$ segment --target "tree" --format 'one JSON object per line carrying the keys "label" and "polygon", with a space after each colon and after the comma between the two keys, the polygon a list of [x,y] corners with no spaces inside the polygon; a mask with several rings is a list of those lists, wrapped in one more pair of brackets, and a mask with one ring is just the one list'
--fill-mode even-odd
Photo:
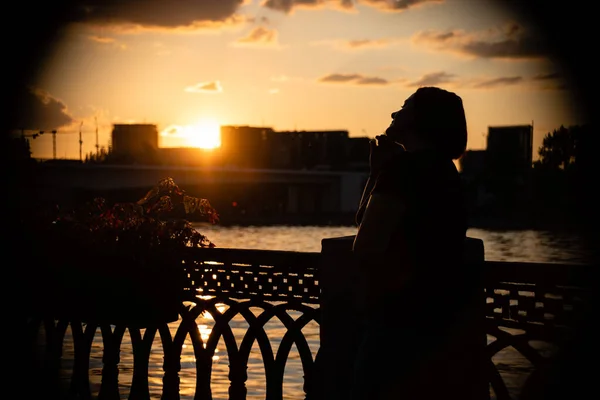
{"label": "tree", "polygon": [[591,130],[590,125],[575,125],[568,128],[561,125],[559,129],[555,129],[544,137],[542,144],[538,150],[539,160],[533,163],[535,168],[543,168],[555,170],[559,169],[566,170],[576,167],[580,167],[584,164],[588,164],[591,160],[589,156],[592,150],[591,145]]}
{"label": "tree", "polygon": [[571,126],[567,128],[563,126],[546,135],[538,151],[540,157],[538,161],[534,162],[533,180],[536,210],[544,210],[545,218],[551,218],[557,221],[560,215],[567,216],[571,219],[586,226],[595,228],[599,210],[597,205],[600,200],[595,185],[597,178],[595,174],[597,159],[596,153],[600,147],[597,144],[598,136],[593,134],[594,128],[589,124]]}

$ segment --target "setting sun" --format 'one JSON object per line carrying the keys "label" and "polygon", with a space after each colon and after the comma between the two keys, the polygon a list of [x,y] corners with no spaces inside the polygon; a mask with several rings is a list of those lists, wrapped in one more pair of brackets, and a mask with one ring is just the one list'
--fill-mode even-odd
{"label": "setting sun", "polygon": [[196,124],[183,127],[183,135],[189,147],[195,147],[207,149],[213,149],[218,147],[221,145],[220,134],[220,126],[216,121],[210,120],[203,120]]}

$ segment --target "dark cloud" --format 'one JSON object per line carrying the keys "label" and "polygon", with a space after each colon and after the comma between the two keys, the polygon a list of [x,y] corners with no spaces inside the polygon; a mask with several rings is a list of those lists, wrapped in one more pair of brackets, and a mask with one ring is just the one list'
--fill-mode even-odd
{"label": "dark cloud", "polygon": [[543,38],[515,23],[511,23],[499,29],[492,29],[484,32],[470,33],[459,31],[434,32],[430,31],[421,32],[413,37],[414,43],[430,46],[442,51],[451,51],[477,57],[486,58],[523,59],[541,58],[547,56],[547,47]]}
{"label": "dark cloud", "polygon": [[552,72],[550,73],[539,74],[532,77],[531,80],[541,85],[541,89],[546,90],[567,90],[568,88],[565,82],[564,78],[560,73],[556,72]]}
{"label": "dark cloud", "polygon": [[434,86],[446,83],[452,82],[455,76],[454,74],[450,74],[445,72],[436,72],[434,73],[430,73],[423,76],[416,81],[410,83],[407,85],[413,87],[430,86]]}
{"label": "dark cloud", "polygon": [[539,74],[533,77],[532,79],[538,81],[558,80],[559,78],[560,80],[561,76],[559,73],[555,72],[551,73],[543,74]]}
{"label": "dark cloud", "polygon": [[13,124],[13,129],[41,130],[48,131],[55,130],[68,125],[74,121],[73,117],[68,113],[67,106],[61,101],[53,97],[48,93],[39,89],[25,89],[18,98],[19,107],[17,115]]}
{"label": "dark cloud", "polygon": [[332,6],[344,9],[352,9],[354,5],[354,0],[264,0],[262,6],[267,8],[285,13],[290,13],[295,8],[318,8],[327,5],[332,5]]}
{"label": "dark cloud", "polygon": [[209,82],[203,82],[192,85],[185,88],[184,91],[194,93],[215,93],[222,92],[222,88],[219,81],[213,81]]}
{"label": "dark cloud", "polygon": [[377,77],[369,77],[358,74],[331,74],[318,79],[319,82],[328,83],[349,83],[361,85],[385,85],[389,84],[389,81],[383,78]]}
{"label": "dark cloud", "polygon": [[413,7],[423,5],[429,3],[441,3],[445,0],[358,0],[358,2],[375,7],[382,10],[387,11],[403,11]]}
{"label": "dark cloud", "polygon": [[500,86],[504,86],[517,84],[522,82],[523,78],[519,76],[513,76],[511,77],[501,77],[483,81],[479,82],[474,85],[475,88],[495,88]]}
{"label": "dark cloud", "polygon": [[429,3],[441,3],[445,0],[265,0],[262,4],[264,7],[286,13],[290,13],[296,8],[318,8],[327,5],[344,10],[349,10],[354,8],[355,4],[359,3],[374,7],[383,11],[403,11],[413,7]]}
{"label": "dark cloud", "polygon": [[191,25],[196,22],[209,21],[224,21],[233,16],[240,5],[244,4],[244,0],[179,0],[175,1],[153,0],[83,0],[72,14],[72,20],[79,22],[90,22],[104,24],[130,24],[146,26],[167,27],[178,27]]}

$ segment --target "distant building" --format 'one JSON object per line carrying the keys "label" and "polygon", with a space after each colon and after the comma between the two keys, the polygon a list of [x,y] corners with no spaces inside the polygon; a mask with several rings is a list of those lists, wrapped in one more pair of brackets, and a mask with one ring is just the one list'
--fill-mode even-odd
{"label": "distant building", "polygon": [[487,141],[485,186],[498,200],[502,208],[502,214],[507,216],[511,213],[524,212],[531,199],[531,179],[533,148],[533,125],[515,125],[513,126],[503,126],[489,127]]}
{"label": "distant building", "polygon": [[279,132],[291,136],[291,151],[292,167],[296,169],[322,169],[343,170],[346,166],[348,155],[348,141],[349,143],[348,131],[342,130],[328,130],[326,131],[295,131]]}
{"label": "distant building", "polygon": [[269,140],[273,137],[274,133],[273,129],[268,127],[234,126],[221,126],[221,143],[220,152],[223,165],[244,168],[268,168],[271,157],[269,150]]}
{"label": "distant building", "polygon": [[352,137],[348,139],[348,154],[347,169],[355,171],[362,171],[369,172],[370,170],[369,164],[370,150],[370,145],[369,143],[371,139],[368,137]]}
{"label": "distant building", "polygon": [[269,168],[276,169],[293,169],[292,149],[293,145],[293,137],[285,132],[273,132],[267,134],[268,164]]}
{"label": "distant building", "polygon": [[500,175],[519,176],[527,174],[532,167],[533,147],[533,125],[515,125],[513,126],[497,126],[488,128],[487,145],[487,162],[488,166],[495,175]]}
{"label": "distant building", "polygon": [[158,163],[158,157],[157,153],[158,147],[158,131],[156,125],[152,124],[114,124],[113,127],[111,139],[112,146],[111,151],[111,156],[114,161],[124,163],[153,164]]}

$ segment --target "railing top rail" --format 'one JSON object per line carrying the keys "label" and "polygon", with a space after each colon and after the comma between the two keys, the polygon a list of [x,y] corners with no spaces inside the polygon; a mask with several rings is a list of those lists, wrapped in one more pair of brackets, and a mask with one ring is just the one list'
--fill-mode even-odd
{"label": "railing top rail", "polygon": [[288,256],[312,257],[322,254],[319,252],[291,251],[287,250],[278,250],[256,249],[234,248],[215,247],[211,248],[187,248],[188,254],[202,254],[217,255],[217,256],[226,254],[239,255],[243,256],[248,255],[275,256],[275,257]]}
{"label": "railing top rail", "polygon": [[600,271],[598,267],[590,264],[563,263],[496,261],[490,261],[486,260],[483,264],[485,268],[485,282],[517,282],[526,284],[530,284],[554,286],[572,286],[584,288],[592,288],[598,286],[598,274]]}

